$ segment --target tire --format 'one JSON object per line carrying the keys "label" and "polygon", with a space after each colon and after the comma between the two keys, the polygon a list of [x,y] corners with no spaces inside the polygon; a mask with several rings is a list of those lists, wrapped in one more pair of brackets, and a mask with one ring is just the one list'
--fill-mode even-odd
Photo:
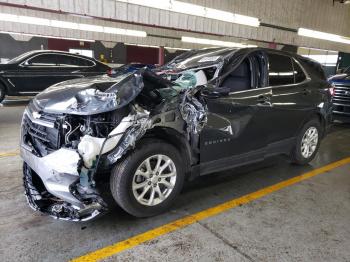
{"label": "tire", "polygon": [[0,83],[0,103],[4,100],[6,93],[5,87]]}
{"label": "tire", "polygon": [[[296,140],[296,144],[293,149],[291,153],[291,159],[292,163],[300,165],[304,165],[309,163],[309,162],[313,160],[318,151],[320,144],[322,136],[322,130],[320,122],[318,119],[314,118],[306,123],[303,127],[299,133]],[[315,130],[317,131],[317,143],[314,139],[310,139],[308,140],[312,142],[311,143],[305,142],[305,138]],[[305,148],[305,144],[309,149],[308,154],[306,149]]]}
{"label": "tire", "polygon": [[[110,180],[110,185],[112,196],[120,207],[130,214],[136,217],[148,217],[157,215],[168,210],[183,187],[185,173],[182,164],[180,153],[174,146],[157,139],[145,139],[139,143],[134,151],[130,153],[112,168]],[[162,171],[155,172],[157,160],[161,158],[158,170],[164,167],[166,163],[170,164]],[[150,185],[150,187],[143,197],[141,195]],[[138,190],[134,188],[147,184]],[[164,179],[166,179],[167,186],[163,185]],[[150,164],[147,168],[147,158]],[[150,200],[153,193],[152,203]],[[158,194],[160,189],[162,194]],[[168,175],[168,178],[162,177]],[[166,196],[165,199],[160,196]],[[152,170],[151,174],[148,170]],[[138,201],[137,197],[141,197]],[[174,177],[173,173],[177,174]]]}

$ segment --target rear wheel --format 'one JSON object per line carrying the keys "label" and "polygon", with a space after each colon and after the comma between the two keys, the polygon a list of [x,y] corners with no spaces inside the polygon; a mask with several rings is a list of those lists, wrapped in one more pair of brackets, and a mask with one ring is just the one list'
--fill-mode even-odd
{"label": "rear wheel", "polygon": [[181,157],[177,149],[171,145],[160,140],[148,139],[140,142],[140,146],[114,167],[111,174],[110,184],[113,197],[120,206],[127,212],[137,217],[145,217],[157,215],[167,210],[172,204],[182,188],[184,180],[184,172],[181,163]]}
{"label": "rear wheel", "polygon": [[300,132],[297,138],[296,144],[291,154],[291,158],[292,162],[298,164],[303,165],[309,163],[316,155],[320,145],[322,131],[320,123],[317,119],[312,119],[306,123]]}
{"label": "rear wheel", "polygon": [[4,100],[6,93],[5,87],[4,86],[0,84],[0,103]]}

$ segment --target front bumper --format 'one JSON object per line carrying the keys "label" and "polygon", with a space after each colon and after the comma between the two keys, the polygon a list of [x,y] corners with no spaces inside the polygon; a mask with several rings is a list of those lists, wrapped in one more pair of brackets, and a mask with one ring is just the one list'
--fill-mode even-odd
{"label": "front bumper", "polygon": [[64,220],[81,221],[86,221],[94,218],[106,211],[106,207],[98,194],[92,194],[87,197],[83,197],[77,192],[76,187],[79,180],[79,176],[77,168],[80,157],[76,151],[62,148],[44,157],[38,157],[32,153],[30,147],[22,143],[21,148],[21,155],[24,161],[24,166],[23,171],[25,192],[29,205],[34,209],[50,215],[55,218]]}
{"label": "front bumper", "polygon": [[67,163],[71,164],[75,161],[74,156],[74,151],[64,149],[60,149],[44,157],[37,157],[24,146],[21,146],[21,155],[24,161],[23,172],[23,178],[25,193],[28,203],[32,209],[43,212],[57,219],[77,221],[85,221],[90,220],[102,214],[107,210],[101,198],[97,195],[92,195],[88,198],[82,199],[74,188],[79,180],[79,175],[74,172],[68,173],[58,167],[52,160],[56,160],[57,165],[61,161],[65,161],[63,166],[68,167]]}

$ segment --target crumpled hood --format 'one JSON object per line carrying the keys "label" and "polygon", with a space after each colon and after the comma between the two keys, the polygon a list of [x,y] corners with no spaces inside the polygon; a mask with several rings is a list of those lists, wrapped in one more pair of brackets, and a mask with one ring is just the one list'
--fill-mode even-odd
{"label": "crumpled hood", "polygon": [[82,115],[90,115],[114,110],[123,106],[129,103],[139,94],[143,87],[142,76],[139,72],[132,74],[128,73],[114,78],[107,75],[105,75],[94,77],[88,77],[65,81],[54,85],[48,88],[39,94],[34,98],[33,102],[38,109],[50,113],[64,113]]}

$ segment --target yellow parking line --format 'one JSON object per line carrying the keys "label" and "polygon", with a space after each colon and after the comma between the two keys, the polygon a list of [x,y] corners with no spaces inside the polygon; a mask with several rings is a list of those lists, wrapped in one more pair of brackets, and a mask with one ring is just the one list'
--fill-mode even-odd
{"label": "yellow parking line", "polygon": [[0,158],[8,157],[15,156],[19,155],[19,152],[17,151],[13,152],[6,152],[0,153]]}
{"label": "yellow parking line", "polygon": [[310,178],[324,173],[336,168],[350,163],[350,157],[344,159],[306,173],[301,175],[276,184],[238,198],[213,207],[177,220],[164,225],[141,234],[137,235],[125,240],[97,250],[72,260],[74,262],[78,262],[97,261],[109,257],[127,249],[129,249],[145,242],[195,223],[199,221],[219,214],[223,212],[241,205],[263,197],[277,191]]}

